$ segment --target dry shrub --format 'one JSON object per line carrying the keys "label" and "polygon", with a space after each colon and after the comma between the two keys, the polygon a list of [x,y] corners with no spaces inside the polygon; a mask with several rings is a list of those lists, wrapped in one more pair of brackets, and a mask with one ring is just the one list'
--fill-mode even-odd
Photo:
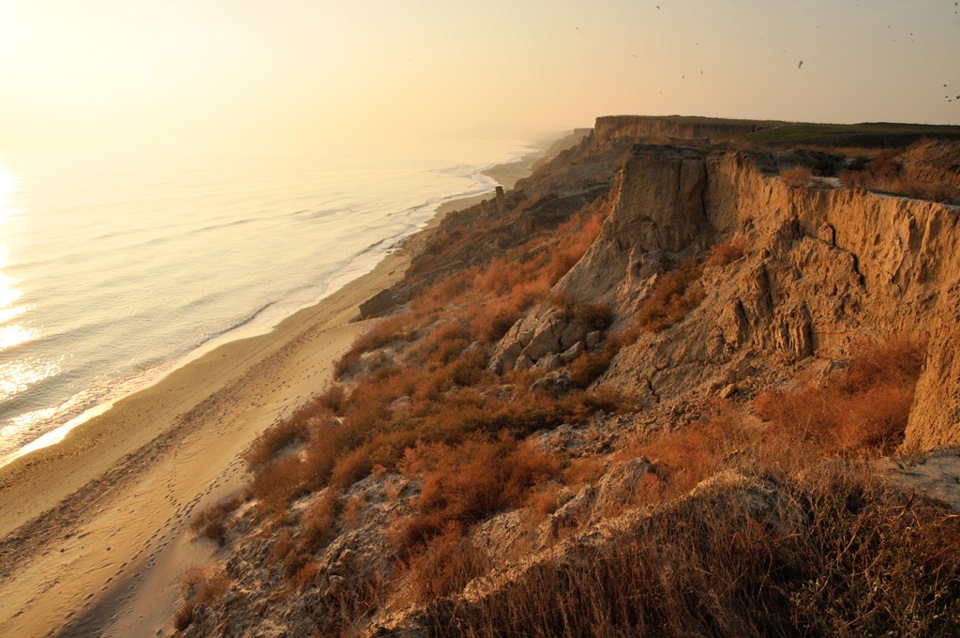
{"label": "dry shrub", "polygon": [[384,346],[399,340],[410,340],[416,337],[416,331],[412,325],[414,318],[408,314],[402,314],[378,320],[368,331],[360,335],[354,342],[349,350],[335,364],[334,379],[340,379],[352,370],[363,354]]}
{"label": "dry shrub", "polygon": [[553,456],[516,441],[507,435],[494,442],[476,435],[455,446],[438,443],[417,446],[407,452],[400,468],[405,475],[422,479],[421,493],[414,501],[415,514],[401,523],[394,540],[402,553],[418,550],[421,545],[443,531],[451,522],[466,528],[495,513],[522,503],[530,491],[539,481],[558,475],[561,468],[560,462]]}
{"label": "dry shrub", "polygon": [[924,181],[920,176],[904,171],[902,165],[888,152],[879,154],[864,170],[850,170],[841,172],[840,179],[847,187],[873,190],[920,199],[948,204],[960,204],[960,189],[949,183]]}
{"label": "dry shrub", "polygon": [[482,312],[475,312],[471,320],[471,334],[477,339],[487,343],[493,343],[501,339],[514,324],[523,316],[520,308],[511,298],[505,299],[495,299],[485,306]]}
{"label": "dry shrub", "polygon": [[485,573],[491,567],[486,555],[465,537],[463,525],[455,522],[448,522],[442,531],[435,537],[429,541],[424,551],[412,559],[409,566],[410,582],[416,599],[422,601],[432,600],[461,591],[469,581]]}
{"label": "dry shrub", "polygon": [[784,184],[792,188],[806,188],[814,186],[816,182],[812,173],[808,168],[798,166],[790,169],[785,169],[780,172],[780,176]]}
{"label": "dry shrub", "polygon": [[743,243],[737,241],[731,240],[713,246],[709,251],[705,259],[705,266],[710,267],[723,267],[732,263],[743,257],[744,253]]}
{"label": "dry shrub", "polygon": [[594,330],[606,330],[613,322],[614,318],[613,313],[609,305],[603,302],[591,304],[579,302],[569,295],[562,293],[555,293],[550,298],[550,302],[564,315],[567,320],[575,320],[587,325]]}
{"label": "dry shrub", "polygon": [[921,636],[951,636],[960,634],[960,608],[956,605],[960,591],[960,518],[944,510],[942,506],[917,495],[896,490],[873,475],[874,470],[835,464],[823,467],[811,477],[810,525],[807,531],[815,551],[811,557],[815,572],[793,594],[794,616],[798,623],[822,635],[850,638],[872,635]]}
{"label": "dry shrub", "polygon": [[224,523],[225,516],[235,510],[243,503],[244,499],[243,495],[235,495],[204,510],[193,519],[190,526],[192,531],[215,542],[221,546],[225,540],[226,530]]}
{"label": "dry shrub", "polygon": [[567,370],[572,384],[579,388],[586,388],[607,371],[616,352],[615,345],[609,344],[600,351],[585,352],[568,365]]}
{"label": "dry shrub", "polygon": [[583,215],[574,216],[555,231],[561,240],[555,251],[548,269],[548,280],[552,285],[561,279],[581,258],[599,234],[605,217],[601,214],[588,209],[585,220]]}
{"label": "dry shrub", "polygon": [[344,505],[342,517],[345,525],[349,527],[356,527],[362,521],[363,511],[367,504],[367,497],[365,492],[348,499]]}
{"label": "dry shrub", "polygon": [[287,558],[293,551],[295,547],[292,530],[285,528],[280,530],[272,547],[269,560],[269,564],[275,564]]}
{"label": "dry shrub", "polygon": [[251,485],[251,492],[266,509],[276,512],[281,512],[285,510],[287,502],[292,498],[304,495],[311,490],[306,477],[303,458],[298,454],[281,458],[266,465],[261,466],[254,475]]}
{"label": "dry shrub", "polygon": [[[915,385],[922,367],[924,346],[919,340],[905,337],[893,337],[882,342],[860,345],[858,353],[843,372],[830,378],[822,385],[807,384],[790,393],[772,390],[764,393],[756,399],[755,406],[760,417],[769,422],[762,446],[770,464],[789,470],[808,462],[809,455],[838,454],[891,453],[902,441],[913,399]],[[795,453],[789,449],[800,446]]]}
{"label": "dry shrub", "polygon": [[[184,594],[188,604],[177,613],[177,617],[184,616],[183,621],[189,624],[193,619],[193,607],[199,604],[211,605],[220,600],[226,592],[230,582],[226,573],[222,570],[207,566],[193,566],[185,571],[181,584]],[[185,607],[190,607],[189,611]]]}
{"label": "dry shrub", "polygon": [[659,276],[655,281],[651,290],[638,313],[633,331],[657,332],[675,323],[684,317],[689,311],[698,306],[705,296],[705,292],[699,280],[703,268],[702,264],[692,258],[688,258],[680,263],[675,270]]}
{"label": "dry shrub", "polygon": [[714,406],[705,406],[708,416],[680,430],[658,433],[649,440],[630,444],[618,458],[624,459],[644,455],[654,463],[654,472],[644,486],[637,502],[650,503],[685,494],[702,481],[720,470],[742,460],[737,457],[749,442],[750,436],[738,418],[729,413],[729,408],[721,403]]}
{"label": "dry shrub", "polygon": [[598,456],[588,456],[571,460],[563,471],[562,478],[562,483],[575,489],[579,489],[585,485],[595,483],[605,473],[608,463],[604,457]]}
{"label": "dry shrub", "polygon": [[343,385],[334,383],[328,386],[326,390],[315,399],[315,403],[319,406],[328,410],[333,414],[338,414],[342,407],[346,394]]}
{"label": "dry shrub", "polygon": [[411,356],[416,357],[421,363],[423,368],[427,370],[437,369],[455,360],[470,344],[472,340],[470,330],[466,322],[452,321],[436,328],[418,342],[411,352]]}
{"label": "dry shrub", "polygon": [[[289,417],[273,425],[258,436],[243,455],[249,469],[259,471],[264,470],[270,473],[278,472],[281,466],[288,469],[298,462],[285,460],[297,457],[297,448],[306,441],[307,445],[323,432],[334,428],[336,422],[331,411],[327,406],[330,401],[331,394],[336,395],[336,389],[327,392],[301,406]],[[275,459],[282,452],[288,452],[287,456]],[[271,469],[266,469],[270,466],[278,466]]]}
{"label": "dry shrub", "polygon": [[294,577],[294,583],[297,588],[301,590],[306,589],[308,586],[312,585],[317,575],[320,571],[320,564],[312,560],[308,560],[304,565],[299,568]]}
{"label": "dry shrub", "polygon": [[299,544],[301,550],[313,554],[318,552],[325,547],[331,536],[336,524],[340,509],[339,495],[332,489],[327,489],[306,508],[301,519],[301,535]]}
{"label": "dry shrub", "polygon": [[291,447],[295,444],[305,440],[307,434],[305,425],[302,420],[290,418],[272,426],[257,437],[243,455],[249,469],[253,469],[269,462],[281,451]]}
{"label": "dry shrub", "polygon": [[678,502],[643,519],[634,528],[606,543],[581,543],[557,559],[538,562],[488,595],[450,605],[439,601],[425,608],[422,621],[432,636],[512,637],[599,636],[727,637],[878,636],[954,636],[960,629],[960,519],[941,507],[889,488],[876,478],[846,465],[807,481],[729,489]]}

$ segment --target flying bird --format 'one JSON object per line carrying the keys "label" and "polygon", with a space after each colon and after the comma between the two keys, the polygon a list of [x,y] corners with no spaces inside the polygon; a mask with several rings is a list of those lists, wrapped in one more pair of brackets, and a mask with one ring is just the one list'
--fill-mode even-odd
{"label": "flying bird", "polygon": [[801,69],[802,69],[803,63],[802,59],[798,64],[798,70]]}

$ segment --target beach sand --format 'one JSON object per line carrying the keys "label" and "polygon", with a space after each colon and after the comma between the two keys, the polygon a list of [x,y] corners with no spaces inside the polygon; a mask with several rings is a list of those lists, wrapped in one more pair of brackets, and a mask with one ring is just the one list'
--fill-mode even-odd
{"label": "beach sand", "polygon": [[[169,634],[185,569],[211,561],[216,546],[189,531],[190,521],[203,509],[243,489],[246,473],[238,456],[260,432],[322,390],[331,377],[334,363],[366,326],[358,318],[358,305],[401,278],[410,258],[402,250],[385,258],[376,269],[318,303],[284,320],[271,333],[226,344],[173,372],[156,384],[119,401],[111,409],[72,430],[62,443],[34,452],[0,469],[0,626],[5,636],[153,636]],[[508,187],[528,172],[534,156],[489,170],[495,179]],[[475,204],[490,194],[445,203],[426,230],[435,227],[445,213]]]}

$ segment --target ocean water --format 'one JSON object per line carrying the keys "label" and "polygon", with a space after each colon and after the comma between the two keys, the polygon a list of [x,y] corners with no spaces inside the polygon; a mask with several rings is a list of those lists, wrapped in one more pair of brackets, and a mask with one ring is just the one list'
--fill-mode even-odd
{"label": "ocean water", "polygon": [[108,406],[110,402],[157,379],[211,343],[267,331],[280,320],[369,271],[400,240],[425,225],[444,201],[491,191],[496,184],[480,172],[494,164],[514,160],[530,150],[523,142],[501,140],[411,144],[386,148],[333,148],[298,157],[20,157],[0,155],[0,464],[61,437],[67,427]]}

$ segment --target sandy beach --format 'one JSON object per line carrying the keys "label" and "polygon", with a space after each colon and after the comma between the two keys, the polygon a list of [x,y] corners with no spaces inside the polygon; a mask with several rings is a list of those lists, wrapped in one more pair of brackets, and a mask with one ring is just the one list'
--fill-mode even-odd
{"label": "sandy beach", "polygon": [[[410,258],[401,250],[385,258],[374,270],[318,303],[284,320],[269,334],[228,343],[170,373],[163,380],[118,402],[112,408],[72,430],[61,443],[21,457],[0,470],[0,625],[7,636],[158,636],[172,632],[172,618],[185,569],[211,560],[215,545],[190,533],[189,523],[198,512],[243,488],[246,473],[238,456],[260,432],[324,388],[339,357],[368,323],[358,320],[358,305],[402,277]],[[533,157],[493,168],[487,173],[508,187],[528,173]],[[441,207],[426,232],[450,211],[467,207],[490,195],[452,201]]]}

